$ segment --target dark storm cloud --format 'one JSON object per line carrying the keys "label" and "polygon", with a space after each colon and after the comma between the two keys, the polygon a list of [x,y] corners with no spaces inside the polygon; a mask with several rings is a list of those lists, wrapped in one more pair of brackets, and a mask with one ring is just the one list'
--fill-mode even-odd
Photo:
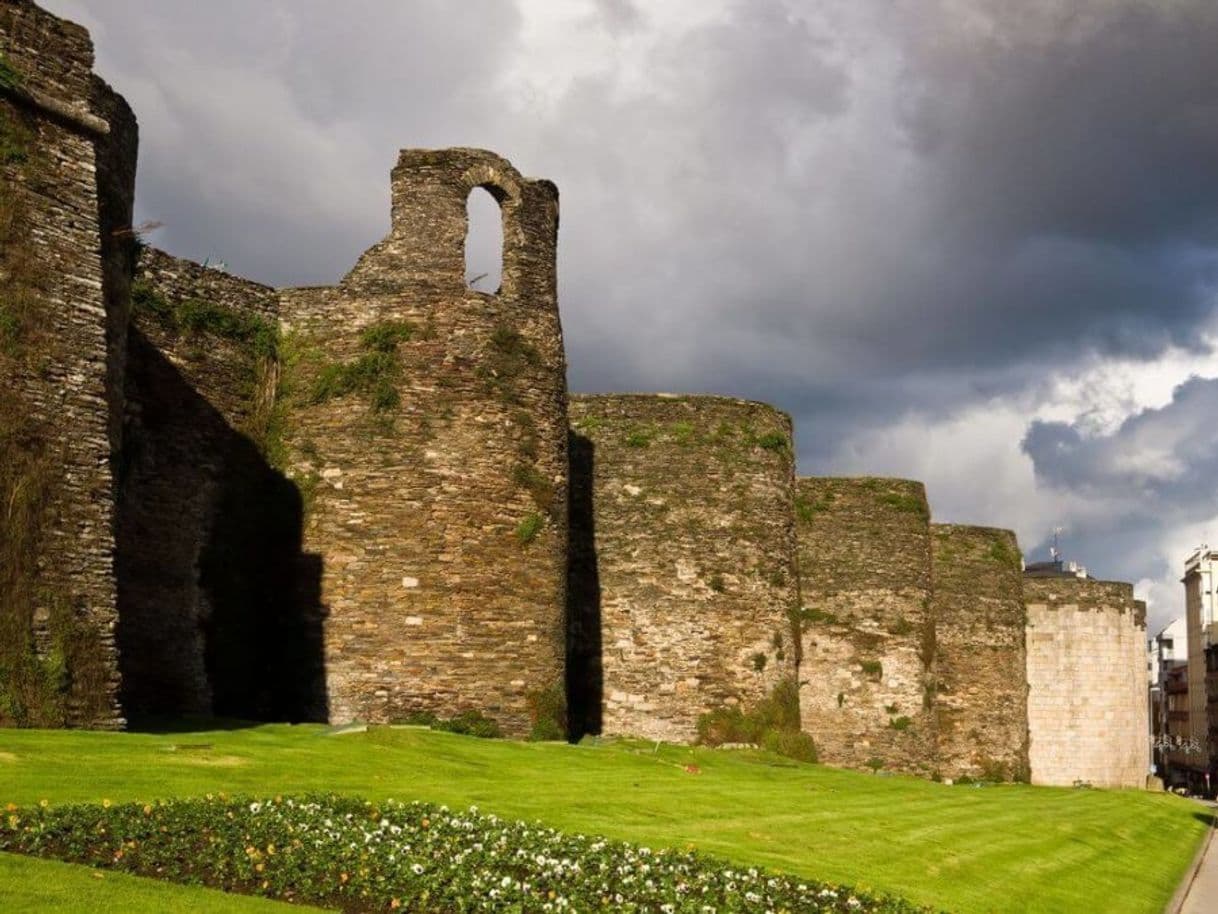
{"label": "dark storm cloud", "polygon": [[[1179,536],[1180,531],[1195,530],[1197,540],[1218,533],[1218,527],[1208,528],[1218,513],[1218,380],[1193,378],[1176,388],[1169,404],[1135,413],[1110,432],[1098,435],[1074,422],[1034,422],[1021,445],[1033,462],[1037,480],[1047,488],[1110,506],[1068,526],[1073,555],[1100,573],[1130,579],[1157,579],[1168,596],[1167,606],[1161,606],[1150,626],[1154,630],[1182,611],[1175,585],[1186,551],[1198,543]],[[1160,543],[1171,543],[1166,556]]]}
{"label": "dark storm cloud", "polygon": [[1178,520],[1208,518],[1218,511],[1218,380],[1193,378],[1177,388],[1170,404],[1160,408],[1144,410],[1127,419],[1111,434],[1095,435],[1066,422],[1032,422],[1022,447],[1031,458],[1038,478],[1051,487],[1086,494],[1120,497],[1127,504],[1141,503],[1147,511],[1176,513]]}

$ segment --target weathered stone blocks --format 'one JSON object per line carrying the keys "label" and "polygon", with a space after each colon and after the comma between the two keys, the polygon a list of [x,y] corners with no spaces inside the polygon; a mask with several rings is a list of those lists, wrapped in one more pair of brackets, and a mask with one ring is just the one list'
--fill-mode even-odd
{"label": "weathered stone blocks", "polygon": [[768,405],[719,397],[652,395],[600,395],[572,397],[572,555],[569,618],[571,626],[571,691],[580,730],[679,741],[694,740],[699,716],[727,704],[748,704],[765,696],[780,678],[794,674],[797,648],[791,619],[798,601],[792,497],[792,431],[789,417]]}
{"label": "weathered stone blocks", "polygon": [[[324,652],[330,719],[388,721],[425,711],[447,716],[466,711],[484,711],[512,735],[525,735],[560,710],[564,676],[563,612],[566,574],[567,440],[565,366],[554,284],[558,194],[551,182],[525,179],[503,158],[478,149],[405,150],[393,171],[393,227],[336,288],[285,290],[280,303],[286,332],[283,401],[288,472],[308,488],[305,549],[323,557],[321,600],[326,612]],[[493,295],[465,287],[462,251],[467,226],[466,200],[474,187],[488,188],[504,210],[503,284]]]}
{"label": "weathered stone blocks", "polygon": [[123,326],[123,252],[115,237],[129,224],[135,161],[135,121],[128,108],[92,73],[93,51],[87,32],[22,0],[0,1],[0,56],[6,71],[0,83],[0,338],[0,501],[6,505],[0,537],[0,654],[7,678],[0,685],[0,722],[102,727],[122,725],[115,643],[114,484],[110,458],[117,445],[121,399],[121,339],[115,338]]}
{"label": "weathered stone blocks", "polygon": [[938,771],[945,777],[1027,778],[1028,764],[1025,616],[1022,589],[1022,558],[1013,532],[987,527],[937,524],[931,526],[933,593],[935,628],[935,722]]}
{"label": "weathered stone blocks", "polygon": [[1027,654],[1029,745],[1032,781],[1039,784],[1067,786],[1079,781],[1099,787],[1144,787],[1149,765],[1147,705],[1144,664],[1146,611],[1135,602],[1130,584],[1058,576],[1023,580],[1028,613]]}
{"label": "weathered stone blocks", "polygon": [[803,729],[814,737],[822,762],[852,767],[878,766],[890,770],[929,774],[934,768],[933,662],[934,622],[931,610],[931,559],[928,506],[923,484],[909,480],[874,478],[801,478],[796,481],[801,597],[802,653],[800,663],[800,708]]}

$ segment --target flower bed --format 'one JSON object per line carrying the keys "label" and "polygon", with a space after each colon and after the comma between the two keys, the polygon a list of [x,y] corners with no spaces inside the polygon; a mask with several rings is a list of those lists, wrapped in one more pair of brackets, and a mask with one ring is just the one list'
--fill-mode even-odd
{"label": "flower bed", "polygon": [[374,803],[332,795],[254,800],[210,796],[147,804],[9,807],[0,822],[0,850],[116,868],[142,875],[342,908],[346,911],[501,912],[599,911],[711,914],[715,912],[870,912],[906,914],[926,911],[904,901],[734,865],[687,851],[659,850],[563,832],[537,825],[424,804]]}

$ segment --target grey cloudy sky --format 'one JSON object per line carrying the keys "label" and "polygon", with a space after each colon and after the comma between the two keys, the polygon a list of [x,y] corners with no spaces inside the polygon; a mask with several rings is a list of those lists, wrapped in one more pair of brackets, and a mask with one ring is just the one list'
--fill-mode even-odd
{"label": "grey cloudy sky", "polygon": [[388,226],[388,172],[400,146],[478,145],[501,151],[525,173],[552,178],[561,187],[560,290],[573,390],[707,390],[772,401],[796,417],[801,472],[902,474],[926,480],[936,519],[1013,526],[1030,558],[1041,558],[1052,527],[1064,526],[1067,552],[1103,576],[1133,580],[1152,602],[1152,626],[1183,611],[1178,575],[1185,553],[1203,539],[1218,540],[1218,52],[1218,5],[1209,0],[676,0],[652,4],[627,0],[261,0],[43,0],[49,8],[92,28],[101,72],[133,103],[141,123],[138,217],[165,222],[152,242],[184,257],[222,259],[235,272],[278,285],[334,282]]}

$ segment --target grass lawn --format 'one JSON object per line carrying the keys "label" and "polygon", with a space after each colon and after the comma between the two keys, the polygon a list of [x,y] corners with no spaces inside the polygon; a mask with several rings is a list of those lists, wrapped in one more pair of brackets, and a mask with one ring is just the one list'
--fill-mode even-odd
{"label": "grass lawn", "polygon": [[[71,731],[0,731],[0,803],[141,800],[216,792],[268,795],[321,790],[374,798],[419,799],[545,822],[557,827],[655,845],[689,845],[734,860],[897,894],[961,914],[1102,911],[1106,914],[1159,914],[1205,832],[1204,810],[1193,803],[1163,794],[1025,787],[950,787],[910,778],[875,776],[789,762],[763,754],[629,743],[572,746],[488,741],[415,729],[336,734],[321,726],[268,725],[242,729],[166,734],[114,734]],[[65,906],[26,884],[47,881],[45,863],[0,855],[0,910],[94,911],[98,906],[65,890]],[[269,903],[235,898],[231,908],[191,900],[192,910],[273,911]],[[152,907],[118,906],[115,910],[182,910],[167,894]],[[82,867],[59,868],[95,888],[103,884]],[[138,893],[153,884],[130,878],[120,891]],[[152,886],[148,891],[177,892],[196,890]],[[27,891],[14,906],[8,892]]]}
{"label": "grass lawn", "polygon": [[198,914],[303,914],[320,910],[189,886],[183,886],[54,861],[35,859],[0,853],[0,909],[9,912],[88,912],[92,914],[164,914],[171,911]]}

